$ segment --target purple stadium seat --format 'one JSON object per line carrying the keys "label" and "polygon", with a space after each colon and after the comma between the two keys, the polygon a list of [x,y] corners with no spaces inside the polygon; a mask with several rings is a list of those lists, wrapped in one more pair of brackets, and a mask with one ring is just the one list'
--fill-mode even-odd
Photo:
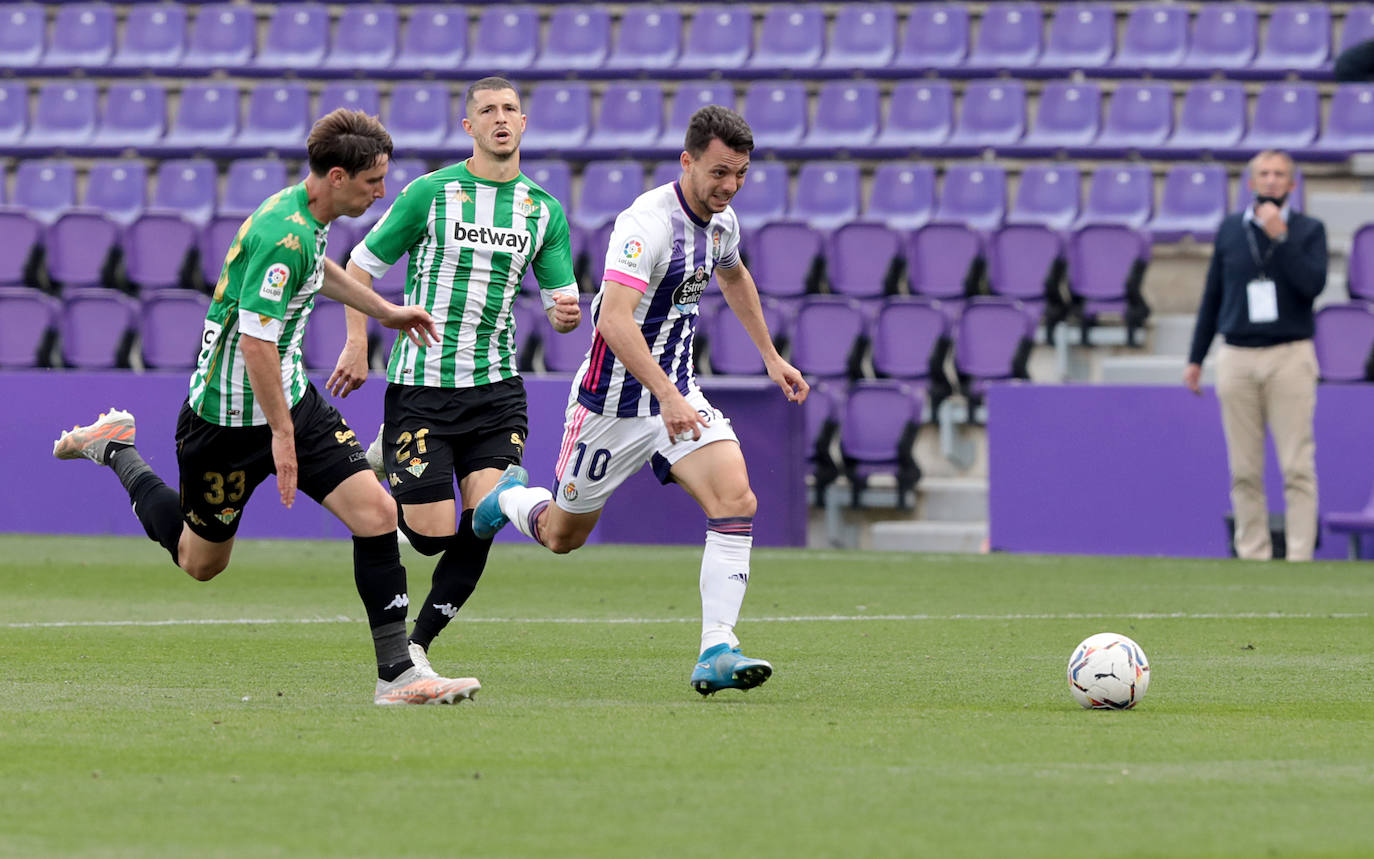
{"label": "purple stadium seat", "polygon": [[880,123],[880,94],[876,82],[847,80],[827,82],[822,85],[817,100],[815,119],[803,142],[807,148],[822,151],[831,156],[835,150],[861,150],[876,137]]}
{"label": "purple stadium seat", "polygon": [[1374,224],[1365,224],[1355,231],[1352,237],[1347,270],[1347,287],[1350,297],[1356,300],[1374,303]]}
{"label": "purple stadium seat", "polygon": [[151,369],[190,369],[195,366],[201,346],[201,336],[209,303],[208,297],[195,291],[178,289],[160,289],[143,294],[141,302],[141,352],[144,365]]}
{"label": "purple stadium seat", "polygon": [[1357,44],[1374,38],[1374,3],[1363,2],[1351,4],[1343,19],[1341,35],[1337,53],[1342,53]]}
{"label": "purple stadium seat", "polygon": [[823,241],[820,233],[804,223],[781,220],[768,223],[748,234],[748,267],[761,293],[781,298],[794,298],[805,294],[815,273],[817,262],[821,255]]}
{"label": "purple stadium seat", "polygon": [[964,297],[970,293],[983,253],[982,240],[976,231],[961,224],[932,222],[909,234],[906,241],[905,254],[908,281],[912,295],[939,300],[943,311],[952,316],[957,316],[963,304]]}
{"label": "purple stadium seat", "polygon": [[44,242],[48,272],[52,280],[68,288],[77,287],[102,286],[106,266],[119,238],[119,226],[98,211],[74,209],[63,214],[47,229]]}
{"label": "purple stadium seat", "polygon": [[874,142],[879,147],[898,150],[940,146],[949,138],[954,122],[953,92],[948,81],[923,81],[902,81],[895,84],[889,95],[885,123]]}
{"label": "purple stadium seat", "polygon": [[237,133],[239,126],[239,93],[234,84],[190,82],[182,87],[178,109],[164,143],[170,148],[191,150],[228,144]]}
{"label": "purple stadium seat", "polygon": [[992,233],[987,239],[987,272],[990,291],[993,295],[1020,301],[1033,321],[1038,322],[1049,304],[1057,308],[1061,303],[1057,290],[1062,273],[1063,243],[1057,231],[1043,225],[1021,224],[1006,226]]}
{"label": "purple stadium seat", "polygon": [[1315,144],[1316,149],[1338,152],[1374,151],[1374,85],[1362,84],[1343,84],[1337,87],[1331,98],[1326,127]]}
{"label": "purple stadium seat", "polygon": [[585,230],[588,234],[587,251],[588,264],[586,274],[586,278],[595,292],[603,285],[605,263],[610,237],[614,228],[614,221],[605,223],[598,227]]}
{"label": "purple stadium seat", "polygon": [[572,206],[572,175],[571,168],[567,162],[555,159],[545,160],[522,160],[521,169],[524,174],[561,203],[565,211],[570,210]]}
{"label": "purple stadium seat", "polygon": [[529,117],[521,148],[557,153],[577,148],[588,138],[592,124],[591,91],[588,83],[574,82],[542,82],[533,87],[527,112]]}
{"label": "purple stadium seat", "polygon": [[979,148],[1011,145],[1020,141],[1026,130],[1026,107],[1024,86],[1019,80],[971,81],[964,90],[958,121],[947,145],[957,147]]}
{"label": "purple stadium seat", "polygon": [[921,475],[914,457],[914,448],[925,399],[924,386],[895,380],[861,379],[849,392],[840,429],[840,447],[846,477],[851,484],[851,502],[856,508],[871,476],[882,474],[894,475],[897,486],[897,508],[906,508],[910,495]]}
{"label": "purple stadium seat", "polygon": [[734,110],[736,103],[733,87],[727,82],[719,81],[685,81],[679,84],[673,96],[668,121],[658,145],[663,148],[681,150],[684,144],[685,133],[691,117],[699,108],[716,103]]}
{"label": "purple stadium seat", "polygon": [[660,85],[655,82],[608,84],[602,94],[597,123],[587,144],[591,147],[602,151],[652,147],[663,135],[663,93]]}
{"label": "purple stadium seat", "polygon": [[441,5],[431,7],[415,6],[402,29],[400,49],[392,64],[392,68],[399,73],[457,69],[465,63],[468,23],[465,7],[458,5]]}
{"label": "purple stadium seat", "polygon": [[132,159],[96,162],[89,168],[83,205],[100,211],[121,227],[125,227],[143,213],[146,203],[147,172],[143,161]]}
{"label": "purple stadium seat", "polygon": [[[544,368],[547,372],[560,373],[571,373],[577,370],[588,353],[591,339],[581,328],[565,335],[558,334],[550,327],[545,326],[539,329]],[[591,322],[590,305],[595,295],[584,293],[578,296],[585,325],[589,330],[592,326]]]}
{"label": "purple stadium seat", "polygon": [[163,84],[156,82],[121,82],[110,83],[99,125],[91,141],[93,146],[114,148],[137,147],[158,143],[163,137],[167,128],[166,93]]}
{"label": "purple stadium seat", "polygon": [[1361,383],[1369,381],[1367,370],[1374,355],[1374,308],[1363,302],[1327,305],[1316,312],[1313,342],[1318,362],[1320,381],[1327,383]]}
{"label": "purple stadium seat", "polygon": [[[658,162],[651,173],[649,183],[649,188],[655,188],[678,180],[683,173],[679,159]],[[760,178],[754,172],[758,167],[769,162],[760,162],[760,165],[751,165],[747,178],[752,179]],[[737,196],[732,203],[732,207],[742,199]],[[779,218],[785,213],[785,203],[779,213]],[[739,214],[736,208],[737,217]]]}
{"label": "purple stadium seat", "polygon": [[832,292],[859,299],[879,298],[887,293],[890,282],[894,280],[894,265],[902,255],[901,238],[896,231],[880,223],[852,222],[838,227],[828,237],[826,243],[826,255],[828,279]]}
{"label": "purple stadium seat", "polygon": [[213,288],[220,276],[225,258],[242,224],[243,219],[231,216],[216,216],[200,228],[197,243],[199,254],[201,276],[206,284]]}
{"label": "purple stadium seat", "polygon": [[64,296],[59,326],[62,361],[65,366],[86,369],[107,369],[126,365],[126,351],[132,335],[138,329],[138,304],[134,299],[115,290],[100,288],[82,288],[68,291]]}
{"label": "purple stadium seat", "polygon": [[898,28],[895,8],[888,2],[873,2],[858,4],[842,4],[835,16],[820,67],[827,69],[885,69],[895,57]]}
{"label": "purple stadium seat", "polygon": [[1178,124],[1168,142],[1168,149],[1185,157],[1195,157],[1202,152],[1233,147],[1239,142],[1245,130],[1246,108],[1246,96],[1243,84],[1220,82],[1204,82],[1192,85],[1184,96]]}
{"label": "purple stadium seat", "polygon": [[807,96],[805,84],[795,81],[755,81],[749,85],[745,96],[744,115],[749,117],[756,146],[763,149],[799,144],[807,129]]}
{"label": "purple stadium seat", "polygon": [[765,13],[753,54],[748,63],[749,69],[774,71],[811,68],[817,66],[824,49],[825,19],[821,6],[813,4],[779,4],[770,4]]}
{"label": "purple stadium seat", "polygon": [[[1248,163],[1242,170],[1238,183],[1235,202],[1232,207],[1232,211],[1242,211],[1251,205],[1253,191],[1250,186],[1249,167]],[[1294,170],[1295,187],[1287,202],[1294,211],[1303,211],[1305,206],[1305,182],[1301,166],[1295,165]]]}
{"label": "purple stadium seat", "polygon": [[334,27],[334,37],[323,63],[323,69],[355,71],[388,69],[395,58],[399,37],[398,15],[395,7],[379,3],[369,4],[345,8]]}
{"label": "purple stadium seat", "polygon": [[944,376],[942,367],[950,326],[949,320],[936,302],[910,297],[892,297],[884,300],[873,323],[872,356],[873,369],[879,377],[905,379],[927,379]]}
{"label": "purple stadium seat", "polygon": [[1078,218],[1081,203],[1079,167],[1070,162],[1058,162],[1051,164],[1030,165],[1022,170],[1014,203],[1006,219],[1009,223],[1036,224],[1056,229],[1065,229]]}
{"label": "purple stadium seat", "polygon": [[465,67],[475,71],[490,70],[517,71],[531,66],[538,50],[539,16],[536,8],[528,5],[489,5],[482,10],[473,36]]}
{"label": "purple stadium seat", "polygon": [[994,298],[977,298],[970,302],[959,318],[955,339],[954,364],[963,392],[972,400],[981,400],[991,382],[1027,377],[1024,364],[1033,337],[1034,329],[1029,314],[1014,301]]}
{"label": "purple stadium seat", "polygon": [[380,92],[378,86],[374,83],[358,81],[329,82],[322,88],[317,113],[320,117],[339,108],[362,111],[372,116],[380,116]]}
{"label": "purple stadium seat", "polygon": [[1189,19],[1187,6],[1158,3],[1133,4],[1113,64],[1118,69],[1130,72],[1145,70],[1174,68],[1183,64],[1187,52]]}
{"label": "purple stadium seat", "polygon": [[809,379],[836,380],[853,378],[866,329],[865,318],[857,302],[844,297],[812,295],[802,300],[798,306],[792,322],[790,335],[791,363]]}
{"label": "purple stadium seat", "polygon": [[1115,40],[1115,23],[1113,10],[1109,5],[1101,3],[1056,3],[1050,25],[1046,46],[1038,61],[1038,67],[1043,70],[1068,71],[1100,68],[1108,63],[1114,50]]}
{"label": "purple stadium seat", "polygon": [[186,6],[176,3],[158,3],[144,6],[136,5],[130,7],[121,39],[111,61],[112,66],[118,68],[142,68],[162,70],[176,67],[186,51],[187,29]]}
{"label": "purple stadium seat", "polygon": [[28,276],[29,268],[42,244],[43,225],[26,211],[17,207],[0,207],[0,287],[26,287],[30,285]]}
{"label": "purple stadium seat", "polygon": [[48,342],[49,335],[55,330],[60,314],[61,304],[57,299],[38,290],[20,286],[0,286],[0,368],[23,368],[40,366],[46,363],[46,356],[40,356],[39,352]]}
{"label": "purple stadium seat", "polygon": [[786,165],[776,161],[757,161],[751,163],[744,185],[733,200],[731,204],[744,230],[754,230],[772,221],[785,218],[789,202],[789,178]]}
{"label": "purple stadium seat", "polygon": [[1091,178],[1086,202],[1078,222],[1080,224],[1120,224],[1136,228],[1141,228],[1153,213],[1153,176],[1149,166],[1138,164],[1118,165],[1105,165],[1095,170]]}
{"label": "purple stadium seat", "polygon": [[1250,68],[1262,74],[1283,71],[1315,69],[1322,67],[1330,59],[1331,27],[1330,10],[1325,3],[1298,2],[1275,5],[1272,10],[1266,37]]}
{"label": "purple stadium seat", "polygon": [[682,19],[677,9],[669,5],[629,5],[621,16],[618,34],[605,66],[612,69],[657,70],[672,68],[677,62],[681,49]]}
{"label": "purple stadium seat", "polygon": [[[703,333],[708,344],[709,365],[713,373],[728,375],[766,376],[766,372],[763,359],[741,323],[723,300],[710,305],[712,309],[700,320],[699,332]],[[772,339],[776,342],[785,334],[785,315],[780,302],[767,296],[760,297],[765,322]]]}
{"label": "purple stadium seat", "polygon": [[912,229],[922,226],[930,220],[935,204],[935,173],[932,165],[907,162],[888,162],[878,165],[874,173],[870,197],[863,217],[872,220],[880,220],[895,229]]}
{"label": "purple stadium seat", "polygon": [[1094,149],[1101,150],[1104,156],[1123,155],[1130,150],[1161,145],[1169,135],[1173,126],[1173,96],[1168,83],[1126,81],[1117,88],[1109,100],[1103,130],[1093,145]]}
{"label": "purple stadium seat", "polygon": [[1128,344],[1134,345],[1134,333],[1143,323],[1149,312],[1140,294],[1140,283],[1149,254],[1148,240],[1136,230],[1122,225],[1088,225],[1070,234],[1067,252],[1068,289],[1077,305],[1076,310],[1081,322],[1084,342],[1088,342],[1090,328],[1100,313],[1121,313],[1125,319]]}
{"label": "purple stadium seat", "polygon": [[1006,208],[1006,181],[1004,169],[994,164],[976,163],[954,163],[946,169],[935,220],[962,223],[974,229],[985,230],[994,229],[1002,223]]}
{"label": "purple stadium seat", "polygon": [[45,225],[51,225],[59,215],[76,204],[76,172],[73,164],[60,160],[24,160],[19,162],[15,172],[14,192],[12,202],[25,210],[36,220]]}
{"label": "purple stadium seat", "polygon": [[1258,16],[1256,8],[1246,3],[1202,4],[1193,23],[1189,48],[1182,64],[1189,69],[1208,74],[1216,70],[1233,70],[1248,67],[1255,55],[1258,41]]}
{"label": "purple stadium seat", "polygon": [[817,229],[830,230],[857,218],[860,206],[861,190],[858,164],[851,162],[825,161],[810,161],[803,163],[798,173],[796,191],[789,217],[795,220],[804,220]]}
{"label": "purple stadium seat", "polygon": [[43,53],[46,18],[43,5],[37,3],[22,2],[0,4],[0,36],[0,67],[11,68],[37,67]]}
{"label": "purple stadium seat", "polygon": [[1158,212],[1147,226],[1155,241],[1177,241],[1188,235],[1201,242],[1211,242],[1215,237],[1216,229],[1227,213],[1228,201],[1228,176],[1225,167],[1213,164],[1178,164],[1170,167],[1165,179]]}
{"label": "purple stadium seat", "polygon": [[840,472],[831,450],[837,438],[845,383],[833,384],[827,381],[813,380],[809,396],[802,405],[803,413],[805,448],[807,452],[807,460],[811,463],[815,489],[815,506],[823,506],[825,502],[826,487],[838,477]]}
{"label": "purple stadium seat", "polygon": [[1043,24],[1040,4],[1033,2],[994,2],[986,5],[973,49],[966,63],[969,68],[986,69],[1025,69],[1035,64],[1041,52],[1041,35]]}
{"label": "purple stadium seat", "polygon": [[1096,85],[1089,83],[1056,82],[1047,82],[1042,89],[1034,125],[1018,149],[1025,154],[1035,151],[1050,155],[1059,148],[1075,146],[1080,147],[1090,145],[1099,134],[1101,123],[1101,93]]}
{"label": "purple stadium seat", "polygon": [[[571,218],[586,227],[593,228],[614,220],[617,215],[631,204],[644,191],[644,175],[642,165],[636,160],[590,161],[583,170],[582,183],[583,191]],[[586,192],[588,188],[593,189],[592,193]]]}
{"label": "purple stadium seat", "polygon": [[302,357],[306,367],[316,371],[331,371],[336,364],[347,337],[346,308],[342,303],[317,295],[304,334],[302,345]]}
{"label": "purple stadium seat", "polygon": [[[21,140],[27,131],[28,123],[28,95],[26,85],[21,81],[0,82],[0,144],[14,144]],[[4,12],[0,11],[0,18]]]}
{"label": "purple stadium seat", "polygon": [[321,67],[328,47],[329,17],[327,8],[322,4],[311,2],[279,4],[274,7],[261,48],[254,61],[254,68],[268,71],[309,69],[317,70]]}
{"label": "purple stadium seat", "polygon": [[185,218],[198,226],[206,224],[214,213],[216,204],[217,170],[213,161],[198,158],[165,160],[158,164],[152,208],[179,212]]}
{"label": "purple stadium seat", "polygon": [[217,211],[222,214],[243,217],[252,213],[267,197],[288,185],[285,163],[275,159],[240,159],[230,162],[226,177],[223,196]]}
{"label": "purple stadium seat", "polygon": [[439,146],[448,137],[450,110],[448,88],[444,83],[404,81],[396,84],[392,90],[385,124],[398,150],[419,149]]}
{"label": "purple stadium seat", "polygon": [[1252,124],[1240,144],[1241,149],[1257,151],[1267,149],[1302,150],[1311,145],[1316,138],[1320,121],[1320,98],[1316,85],[1304,83],[1272,83],[1264,86],[1255,101]]}
{"label": "purple stadium seat", "polygon": [[95,84],[87,81],[53,81],[40,85],[32,123],[23,141],[24,146],[46,149],[65,149],[78,148],[93,136],[97,123],[97,90]]}
{"label": "purple stadium seat", "polygon": [[752,14],[747,4],[704,4],[697,7],[688,26],[686,41],[676,67],[684,70],[729,69],[742,67],[750,56],[753,25]]}
{"label": "purple stadium seat", "polygon": [[313,122],[309,106],[309,93],[304,83],[265,83],[255,87],[251,92],[245,121],[235,140],[240,149],[255,153],[274,148],[301,150]]}
{"label": "purple stadium seat", "polygon": [[57,9],[50,41],[42,61],[44,66],[50,68],[100,68],[107,65],[114,53],[115,39],[115,18],[113,6],[104,2],[64,4]]}
{"label": "purple stadium seat", "polygon": [[254,53],[256,30],[255,16],[252,7],[228,3],[201,4],[191,26],[187,49],[181,64],[188,69],[209,70],[227,68],[242,68],[250,64]]}
{"label": "purple stadium seat", "polygon": [[1361,560],[1361,547],[1363,536],[1374,529],[1374,490],[1362,510],[1356,511],[1340,511],[1321,514],[1321,524],[1329,531],[1336,534],[1346,534],[1348,538],[1348,559],[1354,561]]}
{"label": "purple stadium seat", "polygon": [[[144,290],[177,287],[181,285],[181,273],[187,255],[197,243],[199,232],[194,225],[173,212],[145,213],[125,229],[122,242],[126,273],[129,280]],[[221,252],[218,261],[224,260]]]}
{"label": "purple stadium seat", "polygon": [[578,4],[554,8],[552,13],[545,44],[534,64],[537,69],[558,71],[595,69],[602,66],[610,50],[610,19],[606,8],[593,4]]}
{"label": "purple stadium seat", "polygon": [[970,30],[968,8],[962,3],[934,2],[911,4],[906,26],[892,67],[899,71],[924,71],[930,69],[952,69],[963,65],[968,54]]}

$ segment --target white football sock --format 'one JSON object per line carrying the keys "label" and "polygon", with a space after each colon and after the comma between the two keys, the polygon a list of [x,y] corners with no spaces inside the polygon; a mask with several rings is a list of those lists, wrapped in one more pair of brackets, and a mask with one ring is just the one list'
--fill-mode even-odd
{"label": "white football sock", "polygon": [[749,576],[752,536],[725,534],[713,530],[707,532],[701,567],[700,584],[702,607],[701,651],[723,643],[734,649],[739,643],[733,631],[737,623]]}
{"label": "white football sock", "polygon": [[521,487],[517,486],[506,490],[497,497],[500,508],[514,526],[524,535],[537,542],[542,542],[534,532],[530,518],[531,514],[539,504],[551,502],[552,493],[545,487]]}

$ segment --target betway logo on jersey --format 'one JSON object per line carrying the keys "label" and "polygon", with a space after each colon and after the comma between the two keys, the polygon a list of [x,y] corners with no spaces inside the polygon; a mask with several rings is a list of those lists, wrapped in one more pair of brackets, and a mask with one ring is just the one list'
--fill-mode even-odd
{"label": "betway logo on jersey", "polygon": [[483,250],[513,252],[528,256],[527,251],[530,244],[530,234],[524,231],[507,228],[454,223],[453,239],[460,245]]}

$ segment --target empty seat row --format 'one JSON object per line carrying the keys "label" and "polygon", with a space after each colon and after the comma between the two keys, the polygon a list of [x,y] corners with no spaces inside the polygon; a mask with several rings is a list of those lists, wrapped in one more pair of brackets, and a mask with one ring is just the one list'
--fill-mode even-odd
{"label": "empty seat row", "polygon": [[[1185,4],[1134,3],[1117,40],[1117,15],[1109,3],[1055,3],[1046,29],[1044,4],[1029,2],[891,4],[883,2],[843,4],[831,18],[820,3],[770,5],[757,23],[748,4],[707,4],[685,18],[675,5],[629,5],[617,15],[605,4],[578,4],[554,9],[542,28],[538,6],[525,4],[415,6],[405,20],[394,5],[377,3],[345,7],[335,19],[321,2],[287,3],[274,7],[259,45],[254,7],[229,3],[134,5],[121,24],[111,3],[56,4],[50,38],[45,36],[47,7],[36,3],[2,3],[0,17],[9,23],[0,42],[0,67],[15,69],[66,69],[151,70],[179,74],[225,69],[270,75],[292,70],[314,76],[432,72],[469,76],[493,71],[561,77],[571,71],[602,77],[645,71],[662,76],[714,67],[741,76],[764,76],[804,69],[844,75],[857,68],[902,75],[931,70],[955,74],[994,74],[1002,70],[1054,76],[1081,69],[1096,74],[1169,74],[1207,76],[1219,70],[1238,75],[1281,78],[1291,71],[1327,72],[1332,51],[1333,17],[1326,3],[1275,4],[1264,28],[1257,6],[1245,3],[1203,5],[1194,16]],[[1374,6],[1363,3],[1352,6],[1339,24],[1341,49],[1374,34]],[[982,9],[975,28],[971,6]]]}
{"label": "empty seat row", "polygon": [[[1117,157],[1133,152],[1156,158],[1195,158],[1206,152],[1220,158],[1244,158],[1264,148],[1286,148],[1302,159],[1339,159],[1374,146],[1374,85],[1349,84],[1335,88],[1323,126],[1321,93],[1313,83],[1264,84],[1251,107],[1242,83],[1199,81],[1182,94],[1175,121],[1175,96],[1167,82],[1123,82],[1107,96],[1096,83],[1050,82],[1042,89],[1033,124],[1029,121],[1026,86],[1018,80],[972,81],[957,96],[949,81],[902,81],[885,94],[876,80],[827,81],[813,101],[803,81],[750,82],[739,105],[732,85],[721,81],[683,82],[669,98],[659,82],[608,84],[594,110],[592,86],[583,82],[535,83],[524,105],[529,120],[522,147],[527,154],[585,158],[629,153],[638,157],[671,157],[681,151],[688,119],[706,103],[738,107],[749,118],[758,152],[786,157],[824,157],[840,151],[856,156],[969,156],[988,150],[1011,156]],[[0,84],[0,153],[111,154],[129,150],[162,157],[196,153],[231,156],[274,151],[300,153],[314,118],[340,106],[380,115],[403,157],[449,157],[472,146],[461,125],[462,95],[445,82],[399,82],[384,99],[376,83],[351,82],[327,84],[313,103],[309,86],[300,82],[262,83],[242,93],[232,82],[187,82],[173,98],[157,81],[114,82],[102,97],[96,82],[52,81],[39,85],[31,117],[27,87],[21,80]]]}

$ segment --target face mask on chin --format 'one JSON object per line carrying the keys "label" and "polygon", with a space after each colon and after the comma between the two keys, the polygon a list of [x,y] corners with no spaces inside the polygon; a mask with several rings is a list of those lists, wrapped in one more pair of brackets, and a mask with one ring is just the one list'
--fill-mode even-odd
{"label": "face mask on chin", "polygon": [[1277,208],[1282,208],[1286,201],[1288,196],[1286,193],[1278,197],[1262,195],[1256,195],[1254,201],[1256,207],[1264,203],[1273,203]]}

